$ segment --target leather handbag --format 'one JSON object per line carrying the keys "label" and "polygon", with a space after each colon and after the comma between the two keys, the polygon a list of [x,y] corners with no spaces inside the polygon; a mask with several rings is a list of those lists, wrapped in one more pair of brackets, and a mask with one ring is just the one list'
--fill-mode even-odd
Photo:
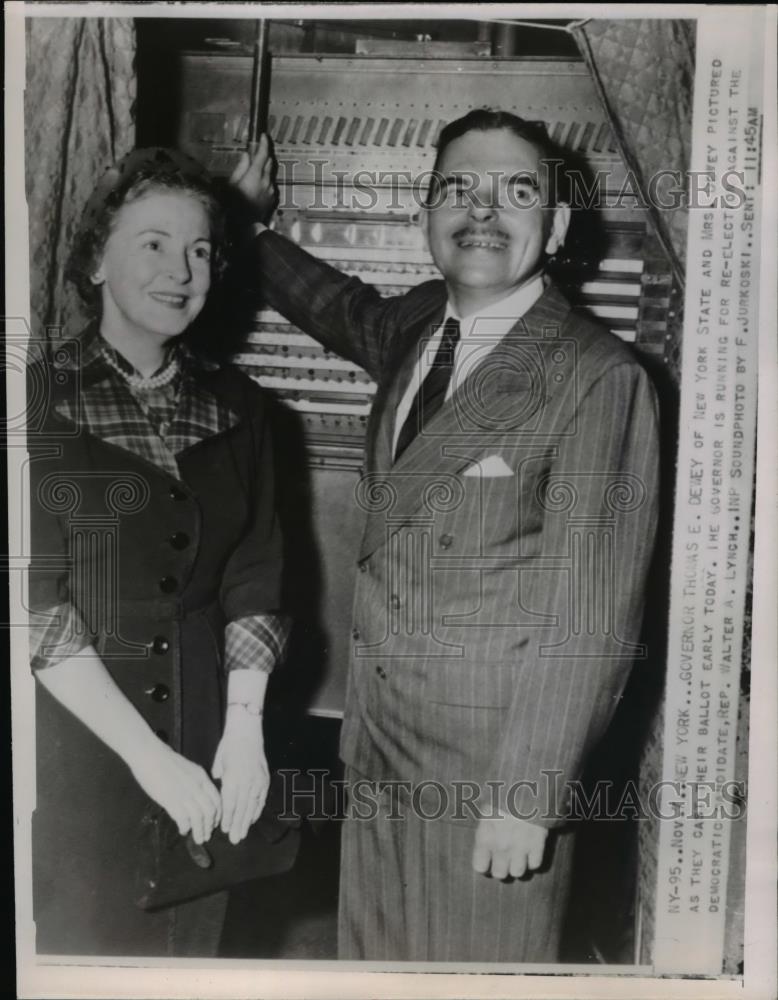
{"label": "leather handbag", "polygon": [[141,820],[140,853],[136,879],[135,904],[143,910],[153,911],[214,893],[249,880],[283,873],[291,869],[295,861],[300,841],[299,818],[283,815],[284,800],[282,783],[275,778],[271,782],[265,807],[259,819],[251,826],[245,839],[235,846],[220,829],[215,830],[208,842],[197,846],[190,834],[182,836],[173,820],[158,806],[149,809]]}

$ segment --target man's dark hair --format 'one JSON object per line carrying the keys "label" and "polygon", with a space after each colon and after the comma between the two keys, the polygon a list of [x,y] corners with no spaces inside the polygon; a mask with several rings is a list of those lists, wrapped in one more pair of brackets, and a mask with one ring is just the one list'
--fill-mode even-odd
{"label": "man's dark hair", "polygon": [[560,202],[569,203],[569,186],[566,175],[567,152],[549,136],[543,123],[525,120],[509,111],[486,108],[477,108],[450,122],[442,129],[438,138],[436,156],[433,171],[438,174],[441,160],[446,148],[455,140],[472,131],[508,130],[516,137],[532,144],[538,152],[541,160],[559,164],[558,169],[552,167],[547,170],[549,203],[552,208]]}

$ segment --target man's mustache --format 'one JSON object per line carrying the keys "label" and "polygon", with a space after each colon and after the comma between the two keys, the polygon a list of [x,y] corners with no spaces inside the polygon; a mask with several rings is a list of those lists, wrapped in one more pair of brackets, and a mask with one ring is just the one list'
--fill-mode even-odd
{"label": "man's mustache", "polygon": [[468,226],[457,231],[453,234],[455,239],[489,239],[500,240],[506,242],[509,240],[509,234],[501,230],[492,228],[486,229],[475,229]]}

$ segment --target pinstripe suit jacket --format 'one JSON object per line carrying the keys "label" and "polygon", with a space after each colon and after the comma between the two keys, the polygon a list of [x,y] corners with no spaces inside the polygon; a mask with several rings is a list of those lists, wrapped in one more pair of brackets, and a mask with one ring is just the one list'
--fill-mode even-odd
{"label": "pinstripe suit jacket", "polygon": [[[472,782],[487,798],[551,828],[564,822],[567,780],[578,778],[588,753],[606,728],[636,656],[646,575],[654,540],[657,510],[658,441],[655,398],[649,380],[627,346],[594,323],[572,312],[564,297],[551,286],[501,342],[482,357],[419,436],[393,465],[391,447],[395,411],[425,340],[443,316],[447,292],[442,281],[427,282],[398,297],[383,300],[373,289],[323,264],[269,231],[255,241],[265,299],[330,349],[362,365],[379,384],[368,426],[365,473],[354,499],[367,515],[358,564],[351,663],[341,746],[342,758],[372,780]],[[507,466],[511,475],[493,476],[490,470]]]}

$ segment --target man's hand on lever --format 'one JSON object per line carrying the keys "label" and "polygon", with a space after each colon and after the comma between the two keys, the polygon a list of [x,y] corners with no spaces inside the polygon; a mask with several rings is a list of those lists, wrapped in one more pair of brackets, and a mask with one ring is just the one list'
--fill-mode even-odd
{"label": "man's hand on lever", "polygon": [[542,863],[548,831],[544,828],[510,815],[502,815],[495,818],[484,818],[480,820],[476,831],[472,865],[477,873],[488,874],[497,879],[520,878],[526,873],[539,868]]}
{"label": "man's hand on lever", "polygon": [[244,152],[229,180],[230,185],[241,194],[250,207],[257,222],[267,223],[273,214],[277,201],[277,187],[275,181],[276,162],[270,148],[270,141],[267,135],[263,134],[252,153]]}

